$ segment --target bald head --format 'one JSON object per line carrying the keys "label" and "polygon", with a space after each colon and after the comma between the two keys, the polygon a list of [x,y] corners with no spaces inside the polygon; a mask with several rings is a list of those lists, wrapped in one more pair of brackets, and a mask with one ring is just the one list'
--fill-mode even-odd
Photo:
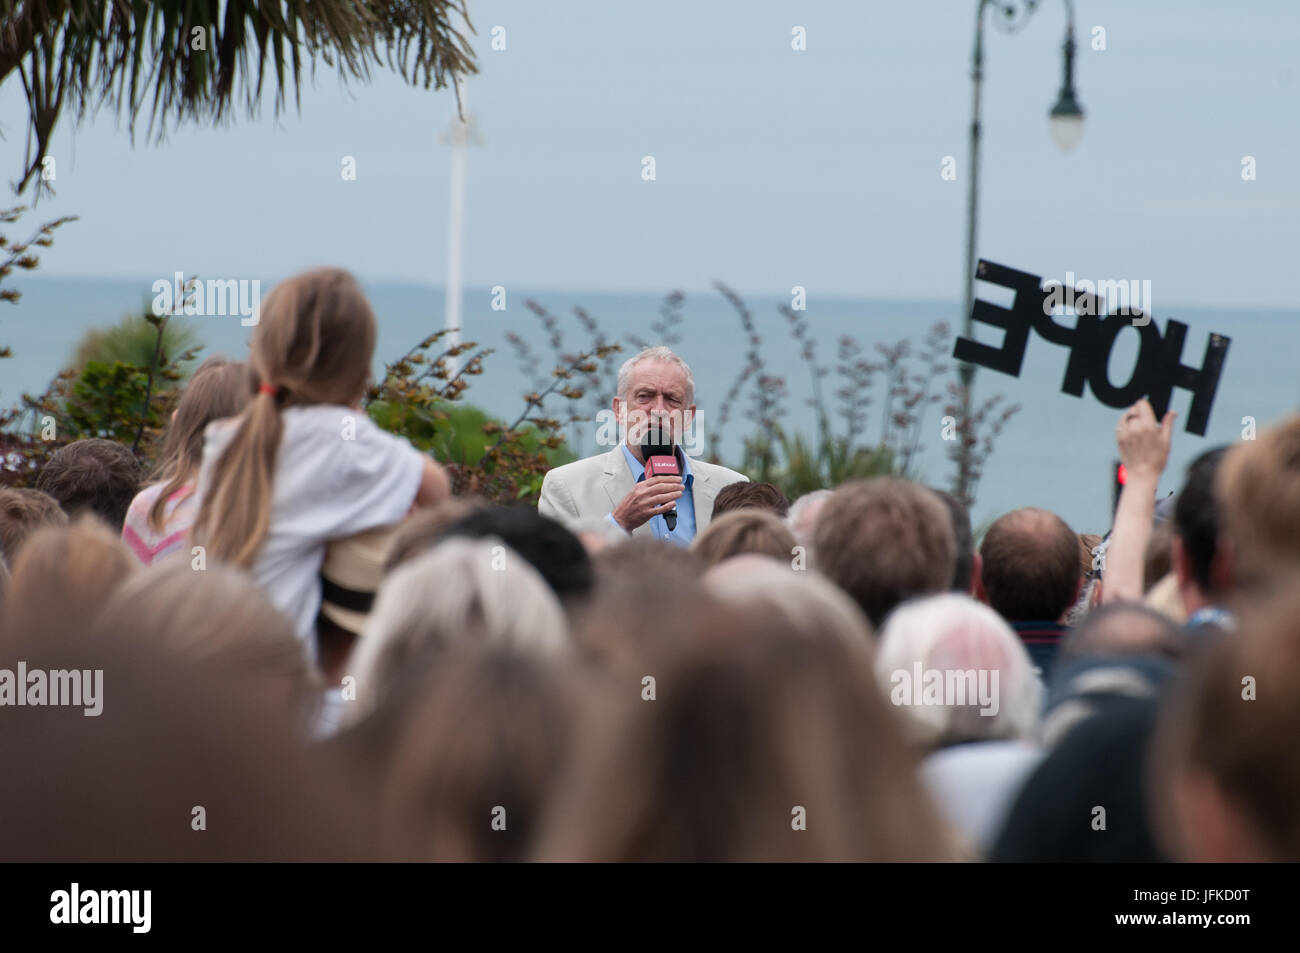
{"label": "bald head", "polygon": [[1081,577],[1077,536],[1066,523],[1050,511],[1036,508],[1023,508],[1004,515],[989,528],[981,546],[983,591],[986,602],[1009,622],[1056,621],[1070,608],[1076,597]]}

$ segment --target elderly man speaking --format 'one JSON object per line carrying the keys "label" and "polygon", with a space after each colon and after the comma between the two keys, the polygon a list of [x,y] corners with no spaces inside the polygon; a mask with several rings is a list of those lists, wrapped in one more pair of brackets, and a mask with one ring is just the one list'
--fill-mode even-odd
{"label": "elderly man speaking", "polygon": [[[695,414],[693,375],[684,361],[666,347],[649,347],[622,364],[612,405],[621,439],[613,450],[553,469],[544,478],[538,509],[542,514],[568,523],[605,518],[627,533],[667,540],[685,547],[709,523],[716,494],[727,485],[748,478],[727,468],[690,459],[681,447],[682,436]],[[681,476],[661,475],[646,477],[644,445],[672,442]],[[670,528],[664,514],[675,511],[675,528]]]}

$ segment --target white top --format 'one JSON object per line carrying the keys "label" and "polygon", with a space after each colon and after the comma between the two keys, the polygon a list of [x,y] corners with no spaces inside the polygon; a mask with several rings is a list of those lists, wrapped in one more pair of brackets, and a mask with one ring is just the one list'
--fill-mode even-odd
{"label": "white top", "polygon": [[[321,602],[320,572],[328,541],[398,522],[407,514],[420,487],[425,457],[406,440],[382,431],[363,411],[336,405],[292,406],[282,410],[283,431],[274,475],[269,529],[250,572],[273,603],[292,619],[313,660],[316,656],[315,624]],[[208,425],[196,496],[201,499],[210,483],[211,468],[235,431],[236,420],[222,420]]]}
{"label": "white top", "polygon": [[1022,787],[1044,756],[1042,749],[1022,741],[987,741],[951,746],[930,754],[921,764],[921,778],[946,819],[980,849],[985,857],[990,852]]}

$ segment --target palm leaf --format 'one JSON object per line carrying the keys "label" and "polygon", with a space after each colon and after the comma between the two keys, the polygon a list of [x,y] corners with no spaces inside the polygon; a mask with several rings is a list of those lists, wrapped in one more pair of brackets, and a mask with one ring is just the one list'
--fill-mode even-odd
{"label": "palm leaf", "polygon": [[[24,174],[14,187],[19,193],[36,177],[38,191],[47,187],[37,175],[58,120],[68,108],[78,121],[103,107],[116,114],[134,135],[137,120],[148,113],[148,137],[161,142],[170,128],[186,121],[218,123],[229,118],[240,97],[249,116],[256,115],[269,65],[274,77],[276,115],[284,109],[291,94],[298,109],[303,72],[321,63],[339,72],[343,80],[368,80],[373,66],[387,67],[399,73],[409,84],[442,89],[451,77],[477,72],[474,55],[461,29],[473,32],[463,0],[278,0],[266,2],[207,0],[69,0],[41,3],[0,0],[0,85],[16,73],[21,77],[29,109],[28,140]],[[205,49],[195,50],[192,41],[194,28],[202,29]]]}

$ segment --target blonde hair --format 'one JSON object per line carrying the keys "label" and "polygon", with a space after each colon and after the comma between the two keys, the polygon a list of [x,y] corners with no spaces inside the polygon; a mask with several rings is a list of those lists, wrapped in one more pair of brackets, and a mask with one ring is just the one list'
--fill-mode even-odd
{"label": "blonde hair", "polygon": [[286,679],[292,709],[301,720],[296,727],[306,729],[318,708],[322,683],[291,620],[277,609],[245,572],[218,564],[196,572],[184,561],[168,561],[134,574],[105,606],[99,620],[105,628],[131,634],[132,639],[155,647],[180,661],[214,667],[217,672],[268,679]]}
{"label": "blonde hair", "polygon": [[150,478],[151,482],[165,484],[146,516],[148,525],[156,533],[164,529],[167,502],[170,496],[196,477],[202,458],[205,426],[212,421],[236,415],[244,408],[249,398],[246,365],[215,357],[207,360],[196,370],[180,399],[174,417],[168,426],[162,452]]}
{"label": "blonde hair", "polygon": [[1216,476],[1216,489],[1223,506],[1223,524],[1235,550],[1234,570],[1239,585],[1262,572],[1300,566],[1300,414],[1293,414],[1274,426],[1260,433],[1257,440],[1242,443],[1224,456]]}
{"label": "blonde hair", "polygon": [[274,471],[283,430],[281,409],[288,406],[330,404],[346,405],[361,398],[369,375],[376,333],[373,311],[353,276],[335,267],[305,272],[275,286],[266,301],[250,347],[251,380],[258,392],[239,419],[237,429],[214,466],[194,527],[194,539],[207,547],[210,556],[245,568],[252,565],[269,529]]}
{"label": "blonde hair", "polygon": [[694,541],[691,548],[707,566],[713,566],[728,558],[743,554],[759,554],[782,561],[789,565],[794,558],[795,538],[782,519],[772,513],[757,509],[743,509],[726,513],[710,522],[708,526]]}

